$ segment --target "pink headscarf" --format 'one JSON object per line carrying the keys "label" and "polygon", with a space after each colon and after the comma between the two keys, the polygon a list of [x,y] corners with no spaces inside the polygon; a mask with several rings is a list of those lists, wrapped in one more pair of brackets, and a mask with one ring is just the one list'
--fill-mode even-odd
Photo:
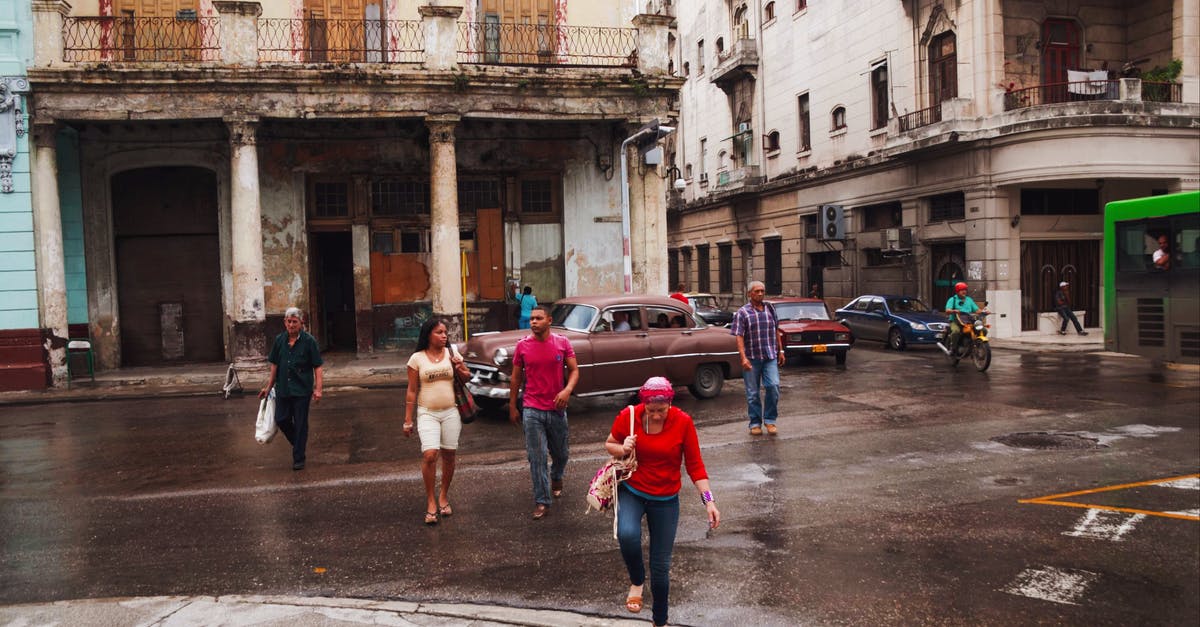
{"label": "pink headscarf", "polygon": [[639,390],[639,398],[643,403],[660,402],[672,403],[674,395],[674,390],[672,385],[669,380],[664,377],[656,376],[648,379]]}

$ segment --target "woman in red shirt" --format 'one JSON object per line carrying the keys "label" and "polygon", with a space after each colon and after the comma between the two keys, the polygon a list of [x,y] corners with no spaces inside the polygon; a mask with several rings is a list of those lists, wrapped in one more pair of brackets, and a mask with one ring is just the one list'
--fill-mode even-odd
{"label": "woman in red shirt", "polygon": [[634,428],[631,434],[629,409],[619,412],[605,446],[612,456],[628,456],[636,447],[638,466],[636,472],[617,488],[617,533],[620,550],[628,571],[631,583],[626,602],[627,611],[636,613],[641,611],[645,571],[641,547],[641,518],[646,518],[649,535],[650,586],[653,599],[653,620],[655,625],[666,625],[668,612],[669,571],[679,515],[679,492],[681,488],[681,466],[685,467],[706,508],[710,528],[719,526],[720,514],[716,507],[700,452],[696,430],[691,417],[680,409],[671,405],[674,393],[671,383],[663,377],[650,377],[639,391],[640,404],[634,407]]}

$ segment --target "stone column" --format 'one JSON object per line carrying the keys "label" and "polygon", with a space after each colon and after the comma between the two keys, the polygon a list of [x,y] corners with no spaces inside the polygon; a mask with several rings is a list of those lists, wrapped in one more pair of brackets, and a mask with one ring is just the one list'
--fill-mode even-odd
{"label": "stone column", "polygon": [[1182,60],[1183,66],[1179,80],[1183,86],[1182,100],[1186,103],[1200,103],[1200,0],[1174,0],[1172,15],[1173,19],[1172,34],[1172,58]]}
{"label": "stone column", "polygon": [[374,345],[372,292],[371,287],[370,242],[370,225],[364,220],[351,226],[351,237],[355,312],[356,352],[361,355],[371,353]]}
{"label": "stone column", "polygon": [[256,65],[258,61],[258,30],[257,21],[262,12],[262,8],[259,2],[232,0],[214,0],[212,4],[220,17],[221,41],[221,61],[226,64],[248,66]]}
{"label": "stone column", "polygon": [[266,355],[264,273],[262,228],[256,136],[258,120],[238,118],[226,120],[230,136],[231,174],[230,180],[231,226],[231,250],[233,311],[228,314],[230,321],[230,356],[234,363],[246,366],[261,366]]}
{"label": "stone column", "polygon": [[49,357],[53,386],[63,385],[67,382],[66,344],[68,336],[68,322],[64,248],[58,182],[56,145],[58,124],[35,121],[33,131],[33,161],[31,175],[35,244],[35,257],[41,327],[51,334],[45,346]]}
{"label": "stone column", "polygon": [[461,255],[459,241],[456,150],[454,131],[461,117],[454,115],[436,115],[425,118],[430,135],[431,206],[431,265],[429,269],[432,313],[449,321],[449,334],[452,340],[462,339],[463,297],[461,285]]}
{"label": "stone column", "polygon": [[972,15],[972,90],[976,116],[985,116],[995,113],[1003,112],[1003,91],[1000,87],[1004,60],[1003,19],[998,0],[974,0]]}
{"label": "stone column", "polygon": [[33,66],[38,67],[46,67],[62,64],[64,48],[63,35],[63,28],[66,16],[71,12],[71,5],[64,0],[32,0],[33,22],[34,59]]}
{"label": "stone column", "polygon": [[[638,181],[631,181],[631,198],[630,217],[633,282],[633,292],[638,293],[669,293],[666,251],[667,240],[666,199],[664,181],[656,167],[642,166],[642,175]],[[634,147],[634,159],[641,159]],[[638,171],[638,167],[631,167],[631,173]]]}
{"label": "stone column", "polygon": [[668,73],[669,63],[668,33],[674,18],[668,15],[638,14],[631,20],[637,31],[637,68],[641,73],[649,75],[660,75]]}
{"label": "stone column", "polygon": [[425,66],[431,70],[448,70],[454,67],[457,59],[457,19],[463,11],[463,6],[421,6],[417,8],[422,19],[425,49]]}
{"label": "stone column", "polygon": [[1020,332],[1021,322],[1021,299],[1019,235],[1011,224],[1015,208],[1010,208],[1009,193],[1005,188],[986,187],[967,190],[965,194],[965,257],[967,281],[971,286],[970,295],[978,301],[987,300],[994,315],[989,318],[995,337],[1010,337]]}

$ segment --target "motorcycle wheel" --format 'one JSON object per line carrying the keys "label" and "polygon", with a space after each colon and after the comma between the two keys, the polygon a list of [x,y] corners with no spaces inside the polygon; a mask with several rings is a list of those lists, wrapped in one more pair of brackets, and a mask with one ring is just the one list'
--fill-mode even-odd
{"label": "motorcycle wheel", "polygon": [[982,372],[987,370],[990,365],[991,359],[991,355],[990,344],[986,342],[977,342],[973,348],[972,353],[972,358],[974,365],[978,371]]}

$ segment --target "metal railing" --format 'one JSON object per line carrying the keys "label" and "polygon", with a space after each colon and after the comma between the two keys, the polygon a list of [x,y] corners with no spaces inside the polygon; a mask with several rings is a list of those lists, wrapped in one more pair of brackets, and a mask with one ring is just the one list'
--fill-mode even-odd
{"label": "metal railing", "polygon": [[211,61],[220,58],[220,19],[211,17],[143,17],[84,16],[65,18],[63,28],[64,62],[176,62]]}
{"label": "metal railing", "polygon": [[422,22],[417,20],[400,20],[394,21],[368,20],[290,19],[264,18],[258,20],[259,62],[302,63],[418,63],[424,61],[424,42]]}
{"label": "metal railing", "polygon": [[1142,81],[1142,100],[1148,102],[1175,103],[1182,103],[1182,84],[1169,82],[1156,82]]}
{"label": "metal railing", "polygon": [[899,132],[906,132],[942,121],[942,108],[940,103],[933,106],[898,117]]}
{"label": "metal railing", "polygon": [[1043,105],[1102,100],[1115,100],[1119,99],[1120,79],[1050,83],[1006,92],[1004,97],[1005,111]]}
{"label": "metal railing", "polygon": [[602,27],[565,26],[484,22],[460,22],[458,26],[457,62],[468,64],[591,66],[596,67],[635,67],[637,63],[637,29]]}

